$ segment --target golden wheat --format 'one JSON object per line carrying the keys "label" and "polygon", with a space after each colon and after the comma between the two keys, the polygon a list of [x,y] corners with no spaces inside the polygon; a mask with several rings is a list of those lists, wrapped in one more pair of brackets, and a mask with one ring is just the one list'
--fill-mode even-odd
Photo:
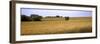
{"label": "golden wheat", "polygon": [[91,18],[75,18],[77,19],[73,18],[72,19],[70,18],[71,19],[67,21],[65,20],[51,21],[37,21],[25,22],[21,22],[21,34],[24,35],[31,35],[44,34],[54,34],[67,33],[77,33],[88,32],[92,32],[92,22]]}

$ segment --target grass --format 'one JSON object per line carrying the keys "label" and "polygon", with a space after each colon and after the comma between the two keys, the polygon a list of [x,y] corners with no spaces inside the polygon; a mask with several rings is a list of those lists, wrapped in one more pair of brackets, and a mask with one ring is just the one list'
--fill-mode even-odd
{"label": "grass", "polygon": [[64,20],[60,20],[61,18],[57,20],[58,19],[54,20],[49,19],[51,20],[49,20],[45,19],[47,20],[43,19],[43,21],[37,21],[25,22],[21,22],[21,35],[33,35],[46,34],[55,34],[68,33],[83,33],[92,32],[92,21],[90,17],[81,17],[83,18],[79,17],[81,18],[70,18],[68,21]]}

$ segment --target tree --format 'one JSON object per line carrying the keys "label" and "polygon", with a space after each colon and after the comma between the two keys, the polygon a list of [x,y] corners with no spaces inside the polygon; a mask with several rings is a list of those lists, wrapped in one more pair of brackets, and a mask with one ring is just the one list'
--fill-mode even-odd
{"label": "tree", "polygon": [[69,20],[69,17],[65,17],[65,20]]}
{"label": "tree", "polygon": [[21,15],[21,21],[32,21],[32,20],[29,16],[23,15]]}
{"label": "tree", "polygon": [[31,18],[30,17],[25,15],[21,15],[21,21],[31,21]]}
{"label": "tree", "polygon": [[31,17],[33,21],[41,21],[42,18],[43,17],[36,14],[32,14]]}
{"label": "tree", "polygon": [[61,16],[57,15],[55,16],[58,18]]}
{"label": "tree", "polygon": [[42,17],[43,16],[38,16],[35,18],[32,19],[35,21],[41,21]]}

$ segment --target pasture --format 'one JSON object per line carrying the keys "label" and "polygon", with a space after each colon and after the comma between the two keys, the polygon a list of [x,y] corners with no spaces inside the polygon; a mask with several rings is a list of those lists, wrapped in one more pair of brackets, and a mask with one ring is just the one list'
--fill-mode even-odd
{"label": "pasture", "polygon": [[58,34],[67,33],[65,34],[70,33],[85,33],[92,32],[92,18],[90,17],[72,17],[68,20],[62,20],[65,18],[55,18],[57,19],[50,18],[52,19],[48,18],[43,18],[42,21],[25,21],[27,22],[23,21],[25,22],[21,22],[21,35],[33,35],[46,34]]}

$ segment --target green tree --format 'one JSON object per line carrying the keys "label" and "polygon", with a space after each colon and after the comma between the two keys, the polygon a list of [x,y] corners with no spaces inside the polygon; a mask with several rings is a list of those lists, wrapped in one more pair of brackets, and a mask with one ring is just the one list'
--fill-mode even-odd
{"label": "green tree", "polygon": [[69,20],[69,17],[65,17],[65,20]]}
{"label": "green tree", "polygon": [[42,21],[42,16],[40,16],[36,14],[32,14],[31,17],[33,21]]}
{"label": "green tree", "polygon": [[29,16],[23,15],[21,15],[21,21],[32,21],[32,20]]}

